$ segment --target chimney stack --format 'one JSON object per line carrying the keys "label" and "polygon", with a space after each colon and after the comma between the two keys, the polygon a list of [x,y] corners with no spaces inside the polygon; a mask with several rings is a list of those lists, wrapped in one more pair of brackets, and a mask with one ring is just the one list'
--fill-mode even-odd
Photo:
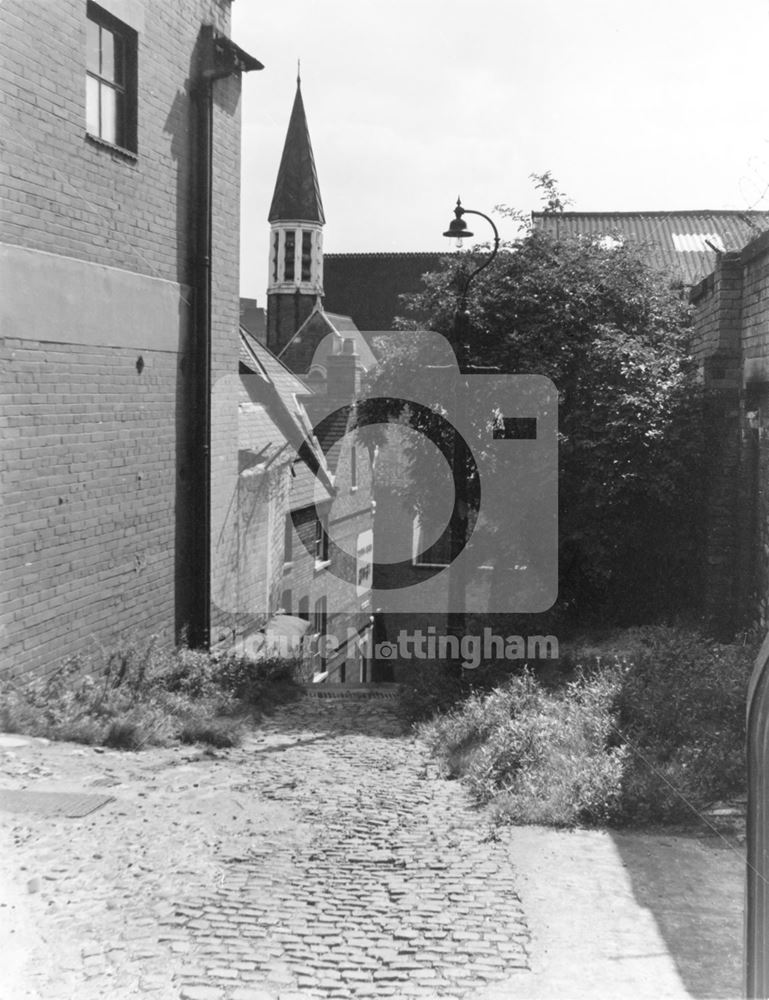
{"label": "chimney stack", "polygon": [[360,394],[361,376],[362,369],[354,340],[349,338],[342,339],[341,351],[330,354],[326,357],[327,375],[327,396],[342,403],[346,403],[358,398]]}

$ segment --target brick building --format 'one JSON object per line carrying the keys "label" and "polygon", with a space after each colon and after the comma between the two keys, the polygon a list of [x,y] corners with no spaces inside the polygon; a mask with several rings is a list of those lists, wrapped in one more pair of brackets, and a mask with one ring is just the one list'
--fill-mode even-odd
{"label": "brick building", "polygon": [[221,375],[238,370],[238,318],[240,73],[262,67],[229,40],[230,0],[170,0],[162,5],[141,0],[8,0],[0,6],[3,90],[0,124],[3,145],[2,274],[4,488],[3,533],[6,543],[0,609],[4,672],[42,671],[94,640],[105,646],[133,630],[171,642],[185,627],[201,642],[228,617],[210,603],[210,585],[223,545],[209,533],[211,510],[228,502],[238,474],[237,427],[211,417],[210,387]]}
{"label": "brick building", "polygon": [[714,271],[695,286],[690,296],[695,310],[696,350],[706,391],[707,513],[705,547],[705,609],[709,618],[723,634],[754,624],[766,629],[769,619],[769,381],[769,233],[763,233],[740,250],[720,255]]}

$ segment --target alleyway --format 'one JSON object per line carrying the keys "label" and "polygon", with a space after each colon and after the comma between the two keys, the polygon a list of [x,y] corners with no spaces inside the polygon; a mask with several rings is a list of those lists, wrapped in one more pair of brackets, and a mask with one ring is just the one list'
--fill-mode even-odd
{"label": "alleyway", "polygon": [[[161,1000],[325,1000],[360,997],[492,997],[601,996],[600,984],[613,987],[607,996],[738,996],[739,990],[740,859],[699,842],[666,838],[659,848],[673,871],[688,857],[691,866],[668,910],[686,941],[692,938],[719,981],[688,976],[653,908],[632,885],[632,868],[649,873],[649,852],[600,834],[528,830],[494,833],[469,804],[460,785],[438,779],[419,744],[402,730],[389,700],[306,700],[281,710],[238,749],[208,753],[192,747],[131,754],[31,741],[0,747],[0,787],[111,796],[115,799],[81,819],[53,813],[57,798],[19,812],[0,811],[4,877],[2,953],[9,958],[0,993],[7,1000],[43,997],[54,1000],[152,997]],[[721,873],[720,895],[701,919],[702,886],[695,885],[703,865]]]}

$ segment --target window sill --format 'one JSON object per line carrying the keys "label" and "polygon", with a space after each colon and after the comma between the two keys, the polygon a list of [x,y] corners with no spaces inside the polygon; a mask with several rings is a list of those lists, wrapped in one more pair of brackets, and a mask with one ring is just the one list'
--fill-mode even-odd
{"label": "window sill", "polygon": [[359,487],[357,485],[355,486],[351,486],[350,489],[350,493],[353,494],[358,492]]}
{"label": "window sill", "polygon": [[314,566],[315,572],[318,572],[327,569],[331,564],[331,560],[315,560]]}
{"label": "window sill", "polygon": [[448,563],[434,563],[418,562],[412,559],[412,567],[416,569],[434,569],[438,568],[443,569],[447,568],[452,564]]}
{"label": "window sill", "polygon": [[85,132],[85,138],[87,142],[112,153],[127,161],[135,163],[138,161],[138,154],[124,147],[113,144],[91,133]]}

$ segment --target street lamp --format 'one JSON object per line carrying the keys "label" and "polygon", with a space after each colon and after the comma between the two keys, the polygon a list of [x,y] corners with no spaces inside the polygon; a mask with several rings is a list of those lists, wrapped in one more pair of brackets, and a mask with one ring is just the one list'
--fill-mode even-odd
{"label": "street lamp", "polygon": [[465,278],[455,314],[452,335],[453,345],[461,372],[466,365],[469,351],[467,341],[469,330],[469,314],[467,310],[467,299],[470,285],[477,275],[492,263],[498,252],[500,241],[497,227],[489,216],[479,211],[464,208],[461,204],[461,200],[458,196],[453,218],[443,236],[456,240],[457,248],[462,248],[464,239],[473,237],[473,233],[466,226],[463,215],[476,215],[486,220],[492,228],[494,235],[494,246],[488,257]]}
{"label": "street lamp", "polygon": [[[469,485],[467,481],[467,467],[466,448],[459,435],[455,432],[452,453],[452,468],[455,490],[455,513],[452,517],[451,530],[450,564],[448,582],[448,631],[461,641],[466,625],[466,583],[463,563],[458,559],[467,542]],[[469,349],[470,319],[467,309],[467,299],[470,286],[479,273],[491,264],[498,252],[500,240],[497,228],[491,218],[479,211],[464,208],[458,196],[453,219],[443,236],[456,240],[457,246],[461,248],[464,239],[473,237],[464,220],[464,215],[476,215],[486,220],[493,229],[494,243],[491,253],[464,280],[454,317],[452,333],[452,344],[456,357],[459,373],[453,401],[455,408],[465,409],[468,387],[463,376],[473,368],[469,365]],[[464,426],[464,420],[460,420],[460,426]]]}

